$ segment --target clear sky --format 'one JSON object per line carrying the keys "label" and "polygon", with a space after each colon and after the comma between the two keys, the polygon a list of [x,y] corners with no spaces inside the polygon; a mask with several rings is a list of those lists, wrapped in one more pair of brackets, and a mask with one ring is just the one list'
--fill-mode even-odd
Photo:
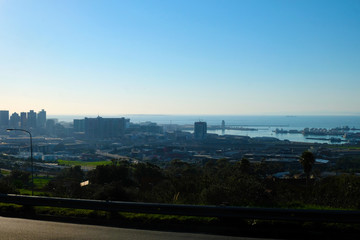
{"label": "clear sky", "polygon": [[360,0],[337,0],[249,0],[178,0],[145,1],[99,0],[0,0],[0,110],[22,111],[47,109],[48,114],[232,114],[360,114]]}

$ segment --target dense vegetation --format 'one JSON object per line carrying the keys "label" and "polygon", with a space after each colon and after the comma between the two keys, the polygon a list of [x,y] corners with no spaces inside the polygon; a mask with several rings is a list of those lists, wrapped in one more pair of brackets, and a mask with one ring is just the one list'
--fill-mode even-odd
{"label": "dense vegetation", "polygon": [[[266,177],[265,173],[277,170],[277,166],[266,163],[250,164],[248,160],[244,159],[236,163],[231,163],[226,160],[209,161],[204,166],[194,165],[174,159],[165,169],[148,163],[131,164],[127,162],[114,161],[109,165],[99,165],[93,170],[86,172],[82,171],[80,165],[64,169],[52,180],[47,179],[44,186],[39,188],[48,195],[52,196],[95,199],[129,201],[189,204],[198,204],[248,206],[277,207],[307,207],[311,206],[336,208],[355,209],[360,209],[360,177],[353,174],[349,174],[318,179],[311,179],[307,185],[305,179],[279,179]],[[0,193],[19,193],[18,189],[29,188],[31,184],[29,173],[14,169],[10,174],[2,177],[0,181]],[[89,179],[90,185],[81,187],[79,183]]]}

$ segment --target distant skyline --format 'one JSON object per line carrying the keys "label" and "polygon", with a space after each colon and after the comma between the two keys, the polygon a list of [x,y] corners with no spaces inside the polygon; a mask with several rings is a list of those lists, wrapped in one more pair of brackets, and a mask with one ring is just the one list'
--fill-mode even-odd
{"label": "distant skyline", "polygon": [[44,108],[49,115],[123,115],[127,114],[216,115],[360,115],[360,0],[335,1],[331,0],[224,0],[173,0],[169,1],[105,0],[0,0],[0,110],[15,112],[39,111]]}

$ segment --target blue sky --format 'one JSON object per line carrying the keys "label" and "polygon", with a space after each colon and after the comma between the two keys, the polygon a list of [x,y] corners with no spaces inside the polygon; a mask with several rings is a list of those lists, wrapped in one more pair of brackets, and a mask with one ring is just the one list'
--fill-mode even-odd
{"label": "blue sky", "polygon": [[18,112],[22,111],[46,109],[49,114],[98,114],[103,115],[126,114],[227,114],[236,115],[289,114],[306,115],[360,114],[360,1],[272,0],[231,1],[197,0],[126,1],[52,0],[0,0],[0,81],[1,85],[0,108]]}

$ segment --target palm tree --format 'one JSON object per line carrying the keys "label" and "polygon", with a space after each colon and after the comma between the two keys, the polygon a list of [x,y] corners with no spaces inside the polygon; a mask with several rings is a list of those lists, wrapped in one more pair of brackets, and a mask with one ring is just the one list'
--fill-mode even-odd
{"label": "palm tree", "polygon": [[304,172],[306,175],[306,182],[308,185],[308,182],[313,165],[315,162],[315,157],[313,153],[309,151],[304,151],[301,156],[299,160],[303,167],[304,171]]}

